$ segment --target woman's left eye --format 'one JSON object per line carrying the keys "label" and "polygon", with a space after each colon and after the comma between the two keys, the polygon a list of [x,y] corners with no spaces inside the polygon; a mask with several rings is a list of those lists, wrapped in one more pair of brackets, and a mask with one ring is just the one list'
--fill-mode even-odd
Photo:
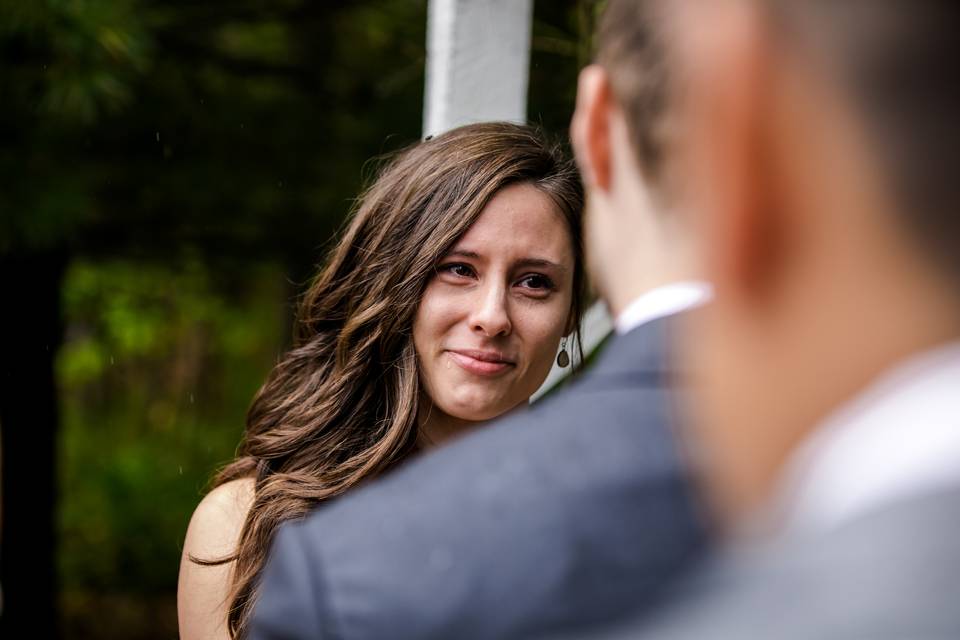
{"label": "woman's left eye", "polygon": [[521,278],[517,283],[524,288],[540,291],[546,291],[553,290],[554,288],[553,282],[546,276],[539,274],[530,274]]}
{"label": "woman's left eye", "polygon": [[437,271],[449,273],[455,276],[463,278],[467,278],[474,275],[473,269],[468,265],[461,263],[447,263],[439,267]]}

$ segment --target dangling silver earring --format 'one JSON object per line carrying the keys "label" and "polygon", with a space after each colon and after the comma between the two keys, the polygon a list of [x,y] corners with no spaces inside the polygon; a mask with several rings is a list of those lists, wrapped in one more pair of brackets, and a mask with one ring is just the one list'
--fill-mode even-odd
{"label": "dangling silver earring", "polygon": [[557,356],[556,361],[557,365],[562,368],[566,368],[570,363],[570,359],[569,355],[566,350],[566,336],[561,339],[560,351]]}

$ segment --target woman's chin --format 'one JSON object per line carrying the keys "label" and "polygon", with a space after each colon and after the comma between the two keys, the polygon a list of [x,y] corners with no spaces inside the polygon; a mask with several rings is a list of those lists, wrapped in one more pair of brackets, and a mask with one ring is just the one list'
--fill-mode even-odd
{"label": "woman's chin", "polygon": [[501,398],[498,399],[489,401],[480,401],[476,400],[465,402],[461,401],[452,406],[446,413],[452,417],[461,420],[472,422],[484,422],[492,420],[502,416],[524,402],[515,402],[505,401]]}

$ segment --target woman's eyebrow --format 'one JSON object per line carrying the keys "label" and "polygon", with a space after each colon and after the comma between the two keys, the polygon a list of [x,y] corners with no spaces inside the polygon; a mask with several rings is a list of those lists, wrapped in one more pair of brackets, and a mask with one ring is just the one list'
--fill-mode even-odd
{"label": "woman's eyebrow", "polygon": [[444,257],[447,258],[456,256],[457,257],[461,257],[480,260],[480,256],[478,253],[471,251],[466,250],[454,249],[447,253]]}
{"label": "woman's eyebrow", "polygon": [[567,270],[567,267],[559,263],[543,258],[531,258],[518,259],[514,264],[517,267],[531,268],[529,267],[552,269],[564,274]]}
{"label": "woman's eyebrow", "polygon": [[[541,268],[555,270],[562,274],[567,272],[567,267],[559,263],[544,258],[530,257],[517,260],[513,264],[513,268]],[[454,249],[445,255],[444,258],[459,257],[477,260],[482,260],[481,255],[473,251],[460,249]]]}

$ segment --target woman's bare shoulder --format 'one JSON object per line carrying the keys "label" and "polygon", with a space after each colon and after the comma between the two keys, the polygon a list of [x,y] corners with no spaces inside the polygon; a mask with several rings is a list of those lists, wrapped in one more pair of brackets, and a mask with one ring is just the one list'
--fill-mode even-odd
{"label": "woman's bare shoulder", "polygon": [[255,484],[253,478],[242,478],[227,482],[210,491],[198,505],[190,521],[183,550],[197,558],[210,559],[234,553],[239,536],[255,495]]}
{"label": "woman's bare shoulder", "polygon": [[255,495],[253,479],[238,479],[219,486],[206,495],[195,510],[188,527],[181,560],[178,587],[178,618],[180,635],[183,640],[230,640],[227,624],[232,562],[210,566],[199,564],[193,560],[214,561],[230,557],[236,552],[238,540]]}

